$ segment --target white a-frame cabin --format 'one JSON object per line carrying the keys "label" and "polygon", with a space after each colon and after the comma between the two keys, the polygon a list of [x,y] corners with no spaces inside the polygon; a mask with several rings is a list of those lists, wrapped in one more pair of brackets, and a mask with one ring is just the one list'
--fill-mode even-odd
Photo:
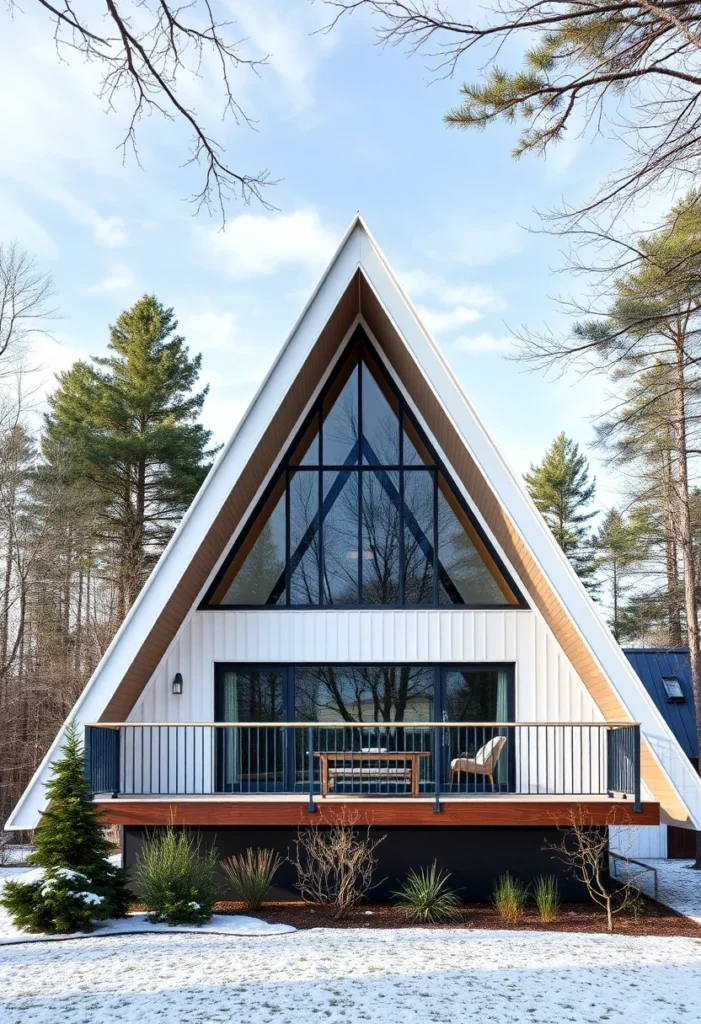
{"label": "white a-frame cabin", "polygon": [[[506,464],[369,232],[358,215],[256,395],[71,714],[84,729],[92,789],[108,821],[123,826],[125,860],[132,863],[146,829],[169,823],[199,827],[223,855],[253,844],[286,849],[297,826],[351,817],[387,835],[378,850],[388,892],[405,869],[438,860],[472,896],[488,894],[494,876],[507,869],[522,877],[558,869],[545,843],[555,828],[576,818],[594,826],[670,823],[701,828],[701,784],[692,767],[521,485]],[[44,786],[61,743],[60,733],[7,823],[13,829],[34,828],[46,803]]]}

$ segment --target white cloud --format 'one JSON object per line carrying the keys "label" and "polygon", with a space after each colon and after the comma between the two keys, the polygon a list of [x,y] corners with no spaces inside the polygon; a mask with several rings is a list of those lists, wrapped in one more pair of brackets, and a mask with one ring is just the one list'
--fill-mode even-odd
{"label": "white cloud", "polygon": [[311,107],[315,98],[315,86],[318,67],[337,45],[340,32],[323,33],[317,31],[329,22],[328,11],[321,5],[292,5],[286,0],[276,6],[273,0],[237,0],[233,6],[235,19],[260,55],[269,55],[269,65],[262,69],[262,87],[273,100],[296,112]]}
{"label": "white cloud", "polygon": [[504,304],[492,285],[480,283],[450,283],[438,275],[430,273],[422,269],[415,269],[401,274],[400,279],[408,294],[412,297],[430,298],[445,305],[465,305],[480,309],[502,309]]}
{"label": "white cloud", "polygon": [[92,224],[96,240],[102,244],[109,246],[115,246],[125,244],[128,238],[125,223],[121,217],[102,218],[91,210],[90,223]]}
{"label": "white cloud", "polygon": [[130,268],[122,265],[117,265],[109,269],[105,277],[97,284],[89,290],[93,293],[107,293],[132,287],[134,284],[134,276]]}
{"label": "white cloud", "polygon": [[206,234],[210,249],[223,259],[226,270],[233,276],[242,277],[271,275],[283,266],[296,264],[312,268],[322,267],[330,258],[338,242],[339,232],[326,228],[315,210],[301,210],[288,214],[268,215],[244,214],[231,220],[224,231],[212,230]]}
{"label": "white cloud", "polygon": [[179,323],[190,347],[197,350],[204,349],[219,349],[231,347],[237,334],[237,325],[233,313],[225,313],[203,312],[196,314],[190,314],[180,318]]}
{"label": "white cloud", "polygon": [[483,332],[477,335],[461,337],[456,341],[455,346],[458,350],[470,353],[477,354],[489,352],[503,352],[510,348],[514,342],[514,338],[507,336],[497,336],[490,332]]}
{"label": "white cloud", "polygon": [[478,311],[464,306],[458,306],[448,310],[436,310],[421,306],[417,309],[423,322],[433,334],[452,332],[462,326],[480,320],[483,314]]}
{"label": "white cloud", "polygon": [[497,262],[517,254],[523,247],[524,231],[517,223],[492,221],[486,222],[466,220],[450,225],[431,240],[427,249],[427,255],[432,259],[444,261],[448,252],[452,260],[470,266],[480,266]]}

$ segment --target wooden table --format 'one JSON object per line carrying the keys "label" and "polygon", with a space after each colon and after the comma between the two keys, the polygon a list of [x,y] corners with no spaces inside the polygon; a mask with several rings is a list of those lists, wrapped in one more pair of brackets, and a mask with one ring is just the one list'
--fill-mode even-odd
{"label": "wooden table", "polygon": [[[334,786],[337,777],[347,775],[352,779],[356,777],[375,778],[409,778],[411,797],[419,797],[419,772],[421,759],[431,756],[429,751],[356,751],[332,752],[315,752],[314,757],[319,759],[321,774],[321,795],[325,797]],[[352,765],[349,770],[330,766],[351,761]],[[375,767],[369,766],[368,762],[381,762]],[[406,762],[404,767],[399,767],[399,762]],[[388,762],[392,762],[397,767],[390,767]],[[354,766],[356,761],[360,766],[358,770]]]}

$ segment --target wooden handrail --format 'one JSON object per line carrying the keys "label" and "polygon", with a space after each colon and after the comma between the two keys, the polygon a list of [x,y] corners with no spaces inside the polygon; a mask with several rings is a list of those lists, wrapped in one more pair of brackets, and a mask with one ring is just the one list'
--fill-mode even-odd
{"label": "wooden handrail", "polygon": [[403,721],[365,722],[300,722],[296,721],[228,722],[201,721],[197,722],[95,722],[83,723],[85,727],[112,729],[127,727],[221,727],[230,726],[251,728],[256,727],[277,728],[402,728],[467,727],[489,728],[530,727],[628,728],[641,724],[633,721],[575,722],[552,722],[548,721],[534,722],[499,722]]}

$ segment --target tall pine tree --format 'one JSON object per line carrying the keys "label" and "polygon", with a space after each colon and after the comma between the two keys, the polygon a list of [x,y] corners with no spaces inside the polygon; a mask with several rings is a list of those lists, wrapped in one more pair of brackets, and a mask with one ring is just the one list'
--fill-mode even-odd
{"label": "tall pine tree", "polygon": [[164,307],[154,296],[144,295],[132,308],[122,312],[110,331],[109,356],[79,362],[59,376],[59,386],[49,400],[51,412],[46,416],[43,450],[50,471],[52,465],[69,463],[76,478],[88,484],[95,503],[95,521],[113,566],[120,602],[119,617],[131,606],[152,566],[199,487],[208,469],[210,433],[197,421],[208,389],[194,392],[201,365],[200,354],[191,359],[171,308]]}
{"label": "tall pine tree", "polygon": [[588,524],[597,512],[588,510],[595,493],[595,480],[590,480],[588,462],[576,443],[562,432],[555,439],[538,466],[531,465],[530,471],[524,477],[529,493],[546,521],[559,545],[568,557],[578,575],[590,589],[596,589],[594,578],[596,565],[592,555]]}

